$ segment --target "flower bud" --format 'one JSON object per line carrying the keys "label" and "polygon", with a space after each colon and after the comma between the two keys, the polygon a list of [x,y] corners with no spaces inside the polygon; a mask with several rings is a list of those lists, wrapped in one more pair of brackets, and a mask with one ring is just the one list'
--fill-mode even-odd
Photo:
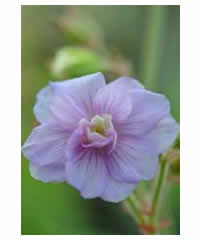
{"label": "flower bud", "polygon": [[65,79],[70,78],[77,77],[88,74],[98,72],[104,72],[106,69],[106,59],[98,55],[91,50],[89,49],[77,47],[65,47],[57,51],[56,55],[51,64],[51,71],[53,75],[56,79]]}
{"label": "flower bud", "polygon": [[172,149],[168,154],[168,160],[170,161],[168,177],[169,181],[179,183],[180,179],[180,153],[179,149]]}
{"label": "flower bud", "polygon": [[180,149],[180,132],[179,134],[176,140],[175,139],[174,148],[176,148]]}
{"label": "flower bud", "polygon": [[170,169],[173,174],[176,175],[180,175],[180,157],[176,157],[178,158],[174,159],[174,162],[173,160],[170,166]]}

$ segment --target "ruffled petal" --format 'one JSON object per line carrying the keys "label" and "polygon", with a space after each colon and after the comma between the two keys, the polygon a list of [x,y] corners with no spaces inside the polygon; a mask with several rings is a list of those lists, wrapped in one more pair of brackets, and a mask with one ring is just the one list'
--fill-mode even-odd
{"label": "ruffled petal", "polygon": [[157,146],[150,135],[143,138],[121,138],[117,145],[115,149],[110,156],[110,159],[107,164],[109,171],[113,178],[119,181],[125,181],[131,183],[135,183],[141,180],[148,180],[152,179],[155,175],[157,169],[158,163],[158,155]]}
{"label": "ruffled petal", "polygon": [[150,132],[157,126],[160,121],[169,115],[169,109],[170,111],[169,103],[165,96],[141,89],[135,89],[137,90],[130,91],[130,95],[132,103],[132,111],[127,120],[120,124],[121,125],[116,126],[118,134],[125,137],[130,135],[137,136],[142,136],[149,133]]}
{"label": "ruffled petal", "polygon": [[106,187],[102,195],[101,196],[102,199],[106,201],[114,202],[116,203],[124,200],[125,199],[132,193],[136,186],[137,185],[132,183],[120,182],[116,181],[110,177],[109,177],[107,182]]}
{"label": "ruffled petal", "polygon": [[122,122],[127,118],[130,113],[132,109],[132,103],[130,98],[128,94],[128,89],[126,85],[121,83],[123,81],[119,80],[119,82],[115,83],[116,82],[107,85],[99,90],[96,95],[94,99],[94,107],[96,114],[100,115],[104,114],[108,114],[112,115],[112,120],[114,124]]}
{"label": "ruffled petal", "polygon": [[66,175],[68,183],[75,187],[80,191],[81,195],[85,198],[94,198],[100,196],[104,190],[106,182],[106,167],[104,163],[104,160],[101,154],[97,150],[93,149],[84,149],[81,144],[84,136],[81,127],[74,132],[69,141],[67,152]]}
{"label": "ruffled petal", "polygon": [[121,77],[112,82],[107,85],[111,86],[110,85],[114,87],[120,87],[123,92],[124,93],[134,89],[138,89],[142,88],[143,89],[144,87],[139,81],[133,78],[129,77]]}
{"label": "ruffled petal", "polygon": [[67,129],[72,131],[73,129],[77,128],[79,121],[83,118],[87,118],[88,116],[80,107],[76,105],[71,97],[60,94],[61,95],[56,95],[54,96],[50,105],[49,108],[50,118],[49,116],[48,122],[58,124],[64,129]]}
{"label": "ruffled petal", "polygon": [[67,182],[79,190],[81,194],[84,198],[94,198],[99,197],[107,201],[116,202],[122,201],[124,199],[132,192],[135,187],[135,182],[128,183],[124,182],[120,182],[113,179],[109,172],[107,168],[106,162],[110,161],[108,155],[102,153],[102,151],[96,151],[93,148],[91,151],[83,149],[81,144],[84,138],[83,132],[81,128],[75,131],[71,137],[69,141],[69,147],[67,151],[66,175]]}
{"label": "ruffled petal", "polygon": [[89,116],[89,118],[93,116],[93,104],[92,104],[94,97],[99,89],[105,86],[105,81],[104,77],[102,73],[96,73],[94,74],[90,74],[82,77],[76,78],[62,82],[63,83],[56,82],[52,82],[51,85],[56,95],[63,95],[71,97],[75,104],[83,111]]}
{"label": "ruffled petal", "polygon": [[66,159],[65,153],[67,145],[67,142],[71,133],[67,132],[69,131],[64,130],[57,126],[53,125],[47,125],[49,124],[45,125],[41,125],[33,129],[32,133],[24,144],[22,148],[22,150],[26,158],[30,160],[31,162],[40,166],[49,165],[47,164],[56,163],[60,163],[65,161]]}
{"label": "ruffled petal", "polygon": [[49,86],[46,87],[42,89],[41,89],[37,95],[36,99],[36,103],[33,109],[35,115],[37,120],[41,123],[46,122],[48,121],[49,117],[49,106],[53,97],[53,91],[51,87]]}
{"label": "ruffled petal", "polygon": [[161,120],[157,126],[152,132],[152,136],[156,142],[157,144],[159,153],[163,153],[167,151],[168,148],[172,145],[176,138],[178,134],[179,130],[179,126],[175,120],[169,115],[169,116]]}
{"label": "ruffled petal", "polygon": [[58,123],[64,123],[65,126],[73,123],[77,123],[82,117],[89,118],[93,115],[93,109],[92,102],[94,97],[99,89],[105,85],[104,75],[100,73],[96,73],[92,74],[78,78],[57,82],[51,82],[50,85],[42,89],[37,95],[37,101],[34,107],[34,113],[38,121],[42,123],[48,122],[55,123],[58,121]]}
{"label": "ruffled petal", "polygon": [[63,163],[58,163],[50,164],[45,166],[41,166],[30,162],[30,166],[29,167],[31,176],[34,178],[43,182],[54,182],[58,183],[66,181],[65,180],[65,164]]}
{"label": "ruffled petal", "polygon": [[[76,127],[81,118],[86,118],[87,114],[82,111],[81,110],[74,102],[72,98],[64,94],[65,93],[56,94],[55,91],[51,85],[50,85],[40,91],[37,96],[37,101],[34,107],[34,113],[36,117],[36,118],[39,122],[44,123],[58,124],[64,128],[72,129],[72,128]],[[59,85],[63,83],[58,83],[58,85]]]}

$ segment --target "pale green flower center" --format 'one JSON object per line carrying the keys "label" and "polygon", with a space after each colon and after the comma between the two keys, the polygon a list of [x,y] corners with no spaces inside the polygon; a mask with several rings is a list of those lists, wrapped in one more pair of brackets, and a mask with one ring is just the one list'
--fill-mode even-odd
{"label": "pale green flower center", "polygon": [[97,115],[91,119],[91,125],[92,123],[91,130],[93,132],[95,132],[100,134],[104,136],[106,135],[106,130],[111,129],[113,129],[112,118],[112,116],[107,114],[101,116]]}

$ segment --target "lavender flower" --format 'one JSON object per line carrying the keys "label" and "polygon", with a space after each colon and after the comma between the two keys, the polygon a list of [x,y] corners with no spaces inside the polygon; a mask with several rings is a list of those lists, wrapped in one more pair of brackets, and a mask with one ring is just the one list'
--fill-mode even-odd
{"label": "lavender flower", "polygon": [[34,112],[37,119],[41,124],[33,130],[24,145],[22,150],[26,158],[30,160],[30,172],[33,177],[44,182],[60,182],[65,181],[78,189],[84,198],[94,198],[99,197],[107,201],[118,202],[126,198],[134,189],[137,183],[142,180],[149,180],[153,178],[157,170],[159,154],[167,150],[177,136],[178,130],[178,126],[174,119],[170,116],[170,108],[168,100],[162,95],[145,90],[144,88],[138,81],[128,77],[122,77],[107,85],[105,83],[104,77],[101,73],[97,73],[61,82],[52,82],[45,88],[40,91],[37,96],[37,102],[34,108]]}

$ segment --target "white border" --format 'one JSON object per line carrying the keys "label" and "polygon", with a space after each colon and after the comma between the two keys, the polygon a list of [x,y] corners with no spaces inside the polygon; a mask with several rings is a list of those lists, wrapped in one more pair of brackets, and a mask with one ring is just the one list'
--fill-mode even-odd
{"label": "white border", "polygon": [[1,75],[1,80],[0,108],[1,110],[0,125],[1,166],[0,183],[1,184],[0,199],[0,239],[7,239],[7,235],[11,239],[16,239],[20,236],[21,228],[20,224],[21,214],[21,169],[20,165],[21,161],[20,147],[21,143],[21,128],[20,130],[21,122],[21,69],[20,65],[21,53],[21,34],[20,13],[21,9],[19,4],[10,5],[8,1],[7,4],[1,3],[0,16],[0,27],[1,31],[0,44],[1,59],[0,57]]}

